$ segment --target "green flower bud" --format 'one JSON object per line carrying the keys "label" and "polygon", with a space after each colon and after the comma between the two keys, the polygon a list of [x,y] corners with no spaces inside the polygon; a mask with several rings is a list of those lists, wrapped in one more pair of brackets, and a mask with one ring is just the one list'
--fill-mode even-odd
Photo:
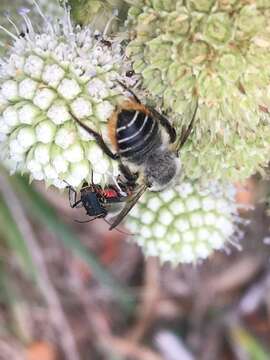
{"label": "green flower bud", "polygon": [[249,4],[245,2],[221,0],[184,1],[153,1],[143,0],[141,6],[130,6],[128,20],[132,37],[126,52],[133,63],[134,70],[142,76],[143,86],[149,92],[150,100],[159,104],[173,120],[179,134],[183,126],[188,126],[194,105],[194,98],[198,96],[199,106],[192,135],[182,150],[182,158],[187,177],[193,179],[201,178],[234,181],[242,180],[258,171],[262,171],[269,161],[270,141],[270,128],[269,124],[270,98],[270,2],[257,0]]}
{"label": "green flower bud", "polygon": [[212,254],[216,250],[224,249],[230,241],[238,247],[237,240],[240,238],[241,234],[236,224],[238,219],[237,210],[237,206],[234,200],[235,195],[235,191],[234,187],[211,183],[207,187],[203,187],[197,183],[183,182],[182,184],[158,193],[152,192],[147,192],[141,201],[131,212],[127,221],[127,228],[134,234],[133,239],[142,249],[143,253],[147,256],[158,256],[162,263],[167,261],[173,264],[196,262],[200,259],[204,259]]}
{"label": "green flower bud", "polygon": [[[66,17],[61,26],[47,22],[44,26],[44,33],[37,33],[31,28],[24,37],[13,35],[15,41],[6,58],[0,60],[0,130],[1,156],[6,163],[10,164],[10,171],[29,172],[32,179],[43,180],[48,184],[63,188],[67,185],[63,180],[78,188],[85,181],[91,182],[91,169],[94,173],[94,181],[101,183],[106,183],[111,174],[118,175],[118,164],[107,157],[100,149],[96,143],[95,139],[77,124],[73,117],[83,120],[86,125],[102,133],[105,139],[107,120],[115,109],[116,102],[120,100],[121,89],[117,87],[116,80],[122,70],[122,55],[119,43],[112,40],[111,47],[103,43],[90,28],[71,28],[70,21],[66,12]],[[26,10],[22,10],[22,15],[25,20],[30,23]]]}

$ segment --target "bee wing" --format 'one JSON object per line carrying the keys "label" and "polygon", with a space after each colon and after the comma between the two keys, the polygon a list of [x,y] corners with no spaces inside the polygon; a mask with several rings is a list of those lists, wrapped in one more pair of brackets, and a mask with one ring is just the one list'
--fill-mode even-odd
{"label": "bee wing", "polygon": [[138,201],[139,199],[147,189],[149,187],[145,184],[141,185],[138,190],[130,199],[127,200],[126,204],[122,210],[117,216],[113,223],[111,225],[109,229],[110,230],[111,230],[117,226],[119,225],[119,224],[127,214],[128,214]]}
{"label": "bee wing", "polygon": [[195,108],[193,113],[192,118],[189,124],[187,129],[182,133],[180,138],[178,142],[177,142],[175,147],[177,155],[179,151],[185,143],[189,136],[193,127],[194,120],[195,120],[198,107],[198,98],[196,101]]}

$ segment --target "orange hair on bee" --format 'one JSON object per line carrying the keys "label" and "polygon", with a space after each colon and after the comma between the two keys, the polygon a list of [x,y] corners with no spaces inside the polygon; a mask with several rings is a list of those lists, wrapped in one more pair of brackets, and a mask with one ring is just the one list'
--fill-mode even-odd
{"label": "orange hair on bee", "polygon": [[117,150],[116,132],[117,121],[119,110],[115,110],[117,111],[114,111],[108,121],[107,127],[108,131],[108,136],[113,147],[113,148]]}
{"label": "orange hair on bee", "polygon": [[142,104],[135,102],[129,101],[131,100],[125,100],[127,101],[123,101],[119,106],[120,110],[130,110],[139,111],[145,113],[146,115],[150,115],[150,111],[147,107]]}
{"label": "orange hair on bee", "polygon": [[118,114],[123,110],[128,110],[139,111],[145,113],[146,115],[150,115],[150,111],[143,105],[136,102],[133,102],[129,100],[126,100],[121,103],[113,113],[110,118],[109,118],[107,127],[108,129],[108,135],[111,143],[113,147],[117,150],[116,133]]}

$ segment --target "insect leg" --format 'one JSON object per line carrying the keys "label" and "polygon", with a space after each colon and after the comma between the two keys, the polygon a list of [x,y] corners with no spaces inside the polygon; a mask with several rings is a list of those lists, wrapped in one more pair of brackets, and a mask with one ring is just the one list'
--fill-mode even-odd
{"label": "insect leg", "polygon": [[[67,186],[67,187],[69,190],[69,199],[70,207],[73,208],[77,207],[81,202],[81,198],[80,200],[77,200],[77,193],[75,189],[70,185]],[[72,194],[71,196],[72,192],[74,194],[74,198],[72,200]]]}
{"label": "insect leg", "polygon": [[95,138],[96,141],[105,154],[111,158],[115,160],[119,158],[119,156],[117,153],[113,153],[104,141],[101,135],[97,132],[92,129],[86,125],[77,118],[70,112],[71,115],[76,122],[86,131]]}
{"label": "insect leg", "polygon": [[138,175],[136,172],[135,174],[131,173],[131,172],[127,166],[126,166],[122,163],[119,164],[119,169],[121,173],[122,173],[129,183],[134,184],[135,184],[138,177]]}
{"label": "insect leg", "polygon": [[80,220],[74,220],[75,222],[80,223],[86,223],[91,222],[95,220],[104,217],[99,215],[91,219],[82,221]]}
{"label": "insect leg", "polygon": [[193,127],[193,125],[196,115],[198,107],[198,101],[197,99],[194,112],[191,120],[189,124],[187,129],[182,133],[180,139],[179,144],[176,145],[176,154],[180,150],[185,143],[189,136]]}
{"label": "insect leg", "polygon": [[141,104],[141,102],[135,93],[130,89],[123,83],[121,81],[117,80],[118,83],[127,91],[132,95],[137,103]]}
{"label": "insect leg", "polygon": [[166,130],[170,138],[170,142],[173,143],[175,142],[176,138],[176,132],[174,128],[169,121],[164,115],[160,113],[155,109],[151,107],[149,107],[149,108],[154,116],[155,116],[159,119],[160,123]]}

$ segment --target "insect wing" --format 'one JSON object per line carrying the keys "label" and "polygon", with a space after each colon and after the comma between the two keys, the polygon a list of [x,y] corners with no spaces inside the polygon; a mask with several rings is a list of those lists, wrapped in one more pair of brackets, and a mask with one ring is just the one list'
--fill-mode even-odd
{"label": "insect wing", "polygon": [[191,132],[193,127],[194,121],[195,120],[198,108],[198,98],[196,101],[195,108],[193,113],[192,118],[188,126],[188,127],[181,136],[179,140],[176,144],[175,149],[177,154],[181,148],[182,148],[189,136]]}
{"label": "insect wing", "polygon": [[135,205],[146,190],[147,190],[148,186],[144,184],[145,185],[140,186],[137,192],[128,200],[127,201],[125,206],[121,212],[119,213],[114,221],[111,225],[109,229],[110,230],[112,230],[114,228],[119,225],[119,224],[123,219],[131,210]]}

